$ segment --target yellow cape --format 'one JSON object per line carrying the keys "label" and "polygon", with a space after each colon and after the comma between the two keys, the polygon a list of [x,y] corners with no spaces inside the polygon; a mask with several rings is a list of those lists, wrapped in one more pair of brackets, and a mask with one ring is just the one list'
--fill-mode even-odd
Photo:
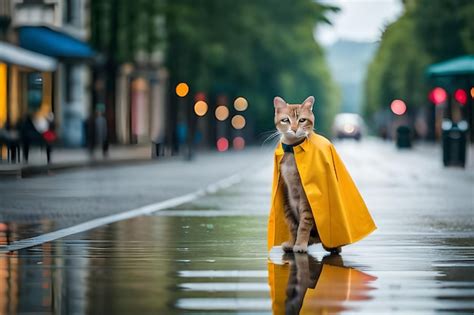
{"label": "yellow cape", "polygon": [[[294,154],[299,174],[314,217],[322,244],[327,248],[333,248],[353,243],[363,238],[376,229],[375,224],[357,188],[332,144],[325,137],[312,133],[304,142],[294,148]],[[284,153],[280,142],[275,151],[272,197],[268,228],[268,251],[274,246],[279,245],[289,239],[289,231],[284,218],[283,199],[283,182],[280,178],[279,166]]]}
{"label": "yellow cape", "polygon": [[[333,265],[329,263],[323,261],[319,263],[320,272],[317,276],[315,285],[311,287],[300,286],[298,292],[304,296],[299,313],[300,315],[311,314],[333,314],[348,310],[346,303],[356,301],[371,300],[370,292],[375,288],[370,284],[378,278],[353,268],[347,267],[343,265]],[[288,297],[289,287],[298,283],[290,283],[290,264],[278,265],[269,262],[268,267],[268,280],[271,292],[273,315],[286,314],[286,304]],[[300,271],[296,271],[294,276],[299,275]],[[307,274],[313,273],[309,268]],[[305,279],[298,279],[298,281],[304,282]],[[302,269],[300,274],[305,274]]]}

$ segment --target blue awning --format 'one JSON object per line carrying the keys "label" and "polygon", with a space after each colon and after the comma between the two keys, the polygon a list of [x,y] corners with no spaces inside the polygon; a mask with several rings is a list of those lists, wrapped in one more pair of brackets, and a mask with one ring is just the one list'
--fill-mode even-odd
{"label": "blue awning", "polygon": [[445,76],[468,75],[474,75],[474,55],[466,55],[460,57],[448,60],[438,63],[432,65],[428,67],[426,71],[429,76]]}
{"label": "blue awning", "polygon": [[54,58],[24,49],[4,42],[0,42],[0,62],[17,65],[41,71],[55,71],[57,67],[57,60]]}
{"label": "blue awning", "polygon": [[59,32],[46,27],[36,27],[27,26],[19,28],[19,42],[20,46],[26,49],[37,52],[42,54],[59,58],[71,58],[86,59],[94,57],[95,53],[93,49],[86,43],[64,33]]}

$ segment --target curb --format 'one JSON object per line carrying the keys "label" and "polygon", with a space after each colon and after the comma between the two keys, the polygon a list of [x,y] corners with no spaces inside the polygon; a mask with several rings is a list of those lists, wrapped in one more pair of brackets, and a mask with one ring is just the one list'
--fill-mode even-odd
{"label": "curb", "polygon": [[82,162],[60,163],[55,163],[48,165],[23,165],[16,168],[0,170],[0,180],[10,178],[25,178],[44,175],[50,175],[54,171],[72,170],[76,169],[100,167],[115,166],[131,164],[140,164],[153,163],[169,159],[169,157],[162,157],[153,159],[149,157],[145,158],[118,159],[110,160],[101,160]]}

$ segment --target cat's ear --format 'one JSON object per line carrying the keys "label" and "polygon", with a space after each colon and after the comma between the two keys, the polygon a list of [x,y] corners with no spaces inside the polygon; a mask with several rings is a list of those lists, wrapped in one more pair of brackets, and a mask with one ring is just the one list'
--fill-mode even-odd
{"label": "cat's ear", "polygon": [[302,106],[308,108],[311,112],[315,101],[315,100],[314,96],[309,96],[302,104]]}
{"label": "cat's ear", "polygon": [[276,96],[273,101],[274,105],[275,111],[277,111],[286,107],[287,105],[286,101],[284,100],[280,97]]}

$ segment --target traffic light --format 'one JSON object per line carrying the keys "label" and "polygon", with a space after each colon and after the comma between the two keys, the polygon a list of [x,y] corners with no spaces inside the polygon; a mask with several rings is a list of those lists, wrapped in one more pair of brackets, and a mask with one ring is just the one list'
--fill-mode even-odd
{"label": "traffic light", "polygon": [[467,102],[468,96],[466,91],[462,89],[457,89],[454,93],[454,99],[459,103],[462,105],[465,105]]}
{"label": "traffic light", "polygon": [[432,90],[431,90],[428,97],[430,101],[436,105],[439,105],[447,100],[447,92],[442,88],[440,87],[436,87]]}

